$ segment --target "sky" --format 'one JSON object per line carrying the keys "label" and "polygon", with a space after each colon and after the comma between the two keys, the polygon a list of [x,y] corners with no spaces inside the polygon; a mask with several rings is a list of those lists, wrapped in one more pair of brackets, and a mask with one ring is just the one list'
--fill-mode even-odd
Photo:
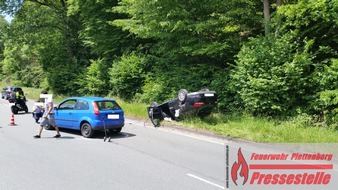
{"label": "sky", "polygon": [[11,16],[7,15],[6,14],[5,18],[9,24],[10,22],[11,24],[11,22],[13,18]]}

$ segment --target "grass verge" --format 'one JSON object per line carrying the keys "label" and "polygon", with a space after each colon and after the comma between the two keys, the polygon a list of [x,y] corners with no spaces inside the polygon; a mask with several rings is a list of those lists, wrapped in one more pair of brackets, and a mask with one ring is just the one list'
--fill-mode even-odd
{"label": "grass verge", "polygon": [[[204,130],[220,135],[232,138],[236,138],[258,142],[267,143],[334,143],[338,142],[338,130],[320,126],[315,126],[309,123],[309,118],[302,115],[296,118],[292,118],[285,121],[255,117],[249,115],[237,114],[227,115],[217,114],[213,114],[203,119],[197,118],[188,118],[179,122],[175,122],[175,125],[198,130]],[[134,102],[129,103],[116,99],[124,110],[126,116],[144,119],[148,119],[147,110],[148,105]]]}
{"label": "grass verge", "polygon": [[[197,118],[188,118],[180,122],[175,122],[175,125],[198,130],[203,130],[227,137],[236,138],[258,142],[271,143],[338,143],[338,132],[336,129],[308,124],[306,117],[302,116],[285,121],[274,120],[270,119],[254,117],[249,115],[235,114],[229,115],[213,114],[203,119]],[[145,120],[148,119],[147,112],[147,108],[149,105],[140,103],[130,102],[126,102],[120,99],[115,98],[125,112],[126,116]],[[23,88],[28,99],[37,100],[42,89],[27,88]],[[54,99],[57,104],[59,102],[66,97],[56,96]],[[6,86],[3,83],[2,86]]]}

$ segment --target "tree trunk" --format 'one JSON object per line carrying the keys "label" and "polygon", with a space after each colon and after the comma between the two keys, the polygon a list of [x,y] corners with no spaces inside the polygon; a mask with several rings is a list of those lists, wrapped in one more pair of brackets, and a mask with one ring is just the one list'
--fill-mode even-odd
{"label": "tree trunk", "polygon": [[276,0],[276,4],[277,8],[276,6],[277,10],[278,10],[278,9],[281,5],[283,0]]}
{"label": "tree trunk", "polygon": [[[278,30],[280,26],[280,20],[278,19],[275,30],[275,37],[279,36],[278,35]],[[281,5],[282,5],[283,1],[284,0],[276,0],[276,13]]]}
{"label": "tree trunk", "polygon": [[270,20],[270,5],[269,0],[263,0],[264,9],[263,11],[264,15],[264,19],[265,33],[266,37],[268,35],[270,31],[268,30],[270,30],[269,26]]}

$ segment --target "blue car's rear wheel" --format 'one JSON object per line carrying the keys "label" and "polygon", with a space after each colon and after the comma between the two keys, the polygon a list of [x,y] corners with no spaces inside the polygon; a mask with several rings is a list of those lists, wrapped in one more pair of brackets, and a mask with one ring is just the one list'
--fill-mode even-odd
{"label": "blue car's rear wheel", "polygon": [[83,137],[88,138],[92,137],[94,135],[94,131],[89,123],[83,123],[81,126],[81,133]]}

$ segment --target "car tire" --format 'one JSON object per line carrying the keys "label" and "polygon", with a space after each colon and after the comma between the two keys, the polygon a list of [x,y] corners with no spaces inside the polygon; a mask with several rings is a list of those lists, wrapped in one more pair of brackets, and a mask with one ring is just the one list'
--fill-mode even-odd
{"label": "car tire", "polygon": [[184,104],[187,98],[188,91],[185,89],[181,89],[180,91],[179,89],[178,95],[178,99],[180,104]]}
{"label": "car tire", "polygon": [[92,137],[94,135],[94,131],[89,123],[83,123],[81,126],[81,133],[83,137],[88,138]]}
{"label": "car tire", "polygon": [[119,128],[109,129],[109,132],[112,134],[116,135],[120,133],[122,129],[122,127]]}
{"label": "car tire", "polygon": [[45,130],[53,130],[54,128],[51,124],[47,123],[44,127]]}
{"label": "car tire", "polygon": [[150,105],[149,109],[148,107],[148,115],[151,121],[154,126],[155,127],[159,127],[160,125],[161,119],[163,118],[155,119],[154,116],[154,109],[158,111],[162,111],[160,110],[158,110],[158,104],[157,102],[152,102]]}

